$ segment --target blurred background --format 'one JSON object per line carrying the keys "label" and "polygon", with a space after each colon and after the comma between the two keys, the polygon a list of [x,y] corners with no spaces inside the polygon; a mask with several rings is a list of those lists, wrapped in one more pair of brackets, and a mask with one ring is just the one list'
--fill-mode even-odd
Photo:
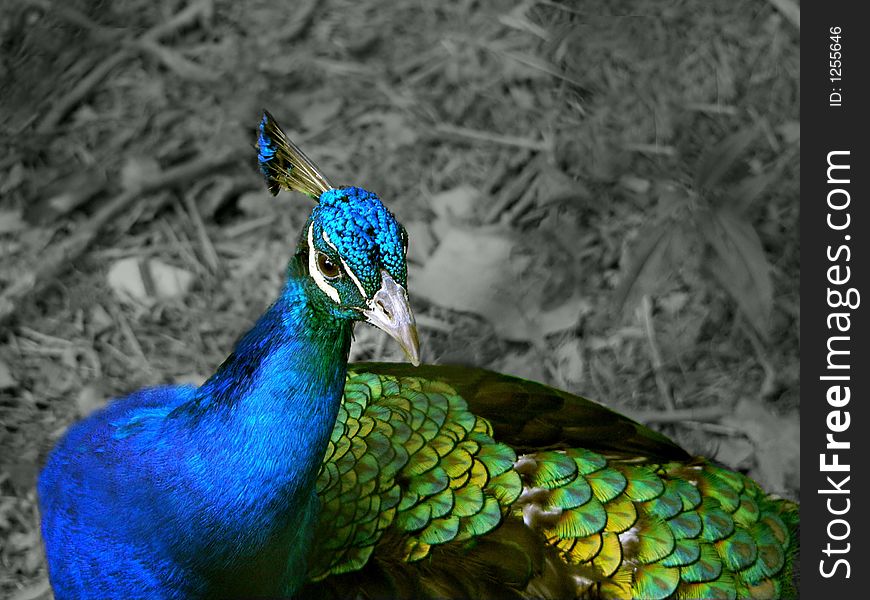
{"label": "blurred background", "polygon": [[[147,385],[204,380],[274,296],[312,201],[296,193],[269,197],[255,166],[254,130],[264,107],[334,182],[364,186],[378,194],[410,231],[410,290],[426,362],[473,364],[546,382],[607,404],[666,433],[688,448],[751,475],[772,491],[795,499],[799,490],[799,8],[793,0],[681,1],[564,1],[212,0],[4,0],[0,6],[0,596],[20,600],[50,596],[39,539],[34,481],[47,452],[68,426],[115,396]],[[351,360],[402,360],[399,348],[374,328],[359,326]]]}

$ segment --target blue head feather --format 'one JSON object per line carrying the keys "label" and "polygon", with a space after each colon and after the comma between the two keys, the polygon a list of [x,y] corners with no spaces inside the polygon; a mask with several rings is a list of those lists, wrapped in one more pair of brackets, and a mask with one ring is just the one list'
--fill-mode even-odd
{"label": "blue head feather", "polygon": [[275,157],[276,149],[271,138],[266,131],[267,121],[267,117],[264,116],[260,122],[258,129],[258,138],[257,142],[258,154],[258,163],[261,173],[268,178],[270,173],[269,172],[268,163]]}
{"label": "blue head feather", "polygon": [[360,282],[368,298],[372,297],[381,285],[380,269],[385,269],[397,283],[403,286],[407,285],[407,274],[405,258],[406,232],[391,213],[374,193],[358,187],[346,187],[327,190],[320,196],[319,203],[312,212],[311,219],[315,226],[314,234],[316,238],[325,233],[341,257]]}

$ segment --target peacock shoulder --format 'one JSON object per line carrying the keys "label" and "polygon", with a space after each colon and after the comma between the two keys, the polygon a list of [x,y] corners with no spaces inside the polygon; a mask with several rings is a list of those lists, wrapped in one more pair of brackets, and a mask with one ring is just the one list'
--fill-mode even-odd
{"label": "peacock shoulder", "polygon": [[472,539],[493,530],[522,491],[521,478],[512,468],[517,458],[513,449],[494,440],[489,422],[469,412],[466,402],[448,384],[423,378],[386,376],[372,373],[350,373],[344,398],[316,484],[322,508],[309,570],[312,580],[361,568],[387,532],[392,540],[379,549],[380,559],[414,563],[427,557],[432,546]]}

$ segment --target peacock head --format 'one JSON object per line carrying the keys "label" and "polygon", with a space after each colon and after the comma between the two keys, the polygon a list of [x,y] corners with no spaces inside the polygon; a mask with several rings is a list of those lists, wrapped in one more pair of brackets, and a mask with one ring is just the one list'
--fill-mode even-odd
{"label": "peacock head", "polygon": [[272,116],[267,111],[260,122],[258,140],[258,163],[273,196],[282,188],[305,193],[318,201],[303,229],[297,252],[313,285],[312,289],[318,302],[340,318],[351,320],[363,320],[383,330],[397,341],[413,364],[419,365],[419,343],[414,317],[408,302],[406,256],[408,240],[407,232],[374,193],[357,187],[333,187],[309,158],[288,139]]}

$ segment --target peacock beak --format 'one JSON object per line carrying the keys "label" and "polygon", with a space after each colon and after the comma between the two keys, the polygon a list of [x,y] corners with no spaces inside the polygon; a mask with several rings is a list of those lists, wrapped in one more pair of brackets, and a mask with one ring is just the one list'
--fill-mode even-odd
{"label": "peacock beak", "polygon": [[414,316],[410,308],[406,290],[395,282],[386,271],[382,271],[382,285],[369,302],[368,308],[361,311],[368,322],[384,331],[399,343],[410,361],[415,366],[420,366],[420,355],[418,335]]}

